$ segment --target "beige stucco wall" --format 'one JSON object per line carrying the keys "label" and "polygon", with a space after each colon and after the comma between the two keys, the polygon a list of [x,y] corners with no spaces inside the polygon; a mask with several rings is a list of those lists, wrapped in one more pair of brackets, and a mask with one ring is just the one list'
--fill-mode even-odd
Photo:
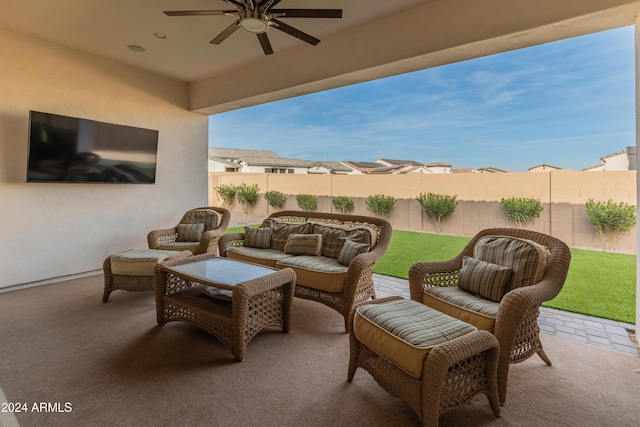
{"label": "beige stucco wall", "polygon": [[[107,255],[134,247],[146,247],[146,235],[151,229],[176,225],[184,210],[207,203],[207,151],[208,117],[187,111],[188,99],[186,84],[79,52],[5,32],[0,32],[0,231],[4,244],[0,245],[0,287],[23,284],[100,269]],[[29,109],[159,130],[158,167],[155,185],[90,184],[26,184],[26,176]]]}
{"label": "beige stucco wall", "polygon": [[[290,176],[271,174],[261,174],[213,173],[209,175],[210,189],[210,203],[216,205],[220,204],[212,188],[221,184],[258,184],[261,193],[276,190],[288,196],[284,209],[300,210],[294,196],[298,194],[312,194],[318,196],[318,211],[334,211],[331,201],[331,196],[347,196],[353,198],[355,206],[354,214],[370,215],[366,208],[365,199],[371,194],[389,195],[398,199],[388,219],[396,229],[435,232],[435,227],[423,214],[420,206],[415,199],[420,193],[431,192],[441,194],[456,195],[460,203],[452,216],[443,223],[442,232],[451,235],[471,236],[485,228],[514,226],[499,209],[499,202],[502,198],[515,197],[532,197],[541,200],[544,209],[540,217],[529,228],[556,236],[572,247],[595,249],[601,249],[602,245],[587,217],[584,205],[590,198],[603,201],[611,199],[637,206],[636,171],[596,172],[553,171],[548,173],[448,174],[433,175],[411,174],[389,175],[319,175]],[[628,235],[623,237],[615,249],[622,252],[636,252],[635,227]],[[262,197],[249,213],[260,216],[267,216],[273,210]],[[232,212],[242,213],[241,207],[236,203],[230,206]]]}

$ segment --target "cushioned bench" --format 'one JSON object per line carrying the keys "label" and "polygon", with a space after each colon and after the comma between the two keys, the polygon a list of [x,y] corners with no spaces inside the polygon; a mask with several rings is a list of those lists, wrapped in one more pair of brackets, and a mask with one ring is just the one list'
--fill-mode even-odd
{"label": "cushioned bench", "polygon": [[496,374],[498,357],[498,341],[492,334],[426,306],[421,303],[396,297],[390,297],[357,306],[351,316],[349,335],[351,346],[348,381],[352,381],[357,367],[361,367],[368,371],[385,390],[407,402],[418,415],[425,425],[437,425],[440,414],[463,404],[479,393],[485,393],[496,417],[500,414]]}

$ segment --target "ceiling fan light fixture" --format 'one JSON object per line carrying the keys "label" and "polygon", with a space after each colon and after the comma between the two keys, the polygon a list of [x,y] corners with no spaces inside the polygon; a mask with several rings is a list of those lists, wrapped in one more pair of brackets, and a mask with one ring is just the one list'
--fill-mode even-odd
{"label": "ceiling fan light fixture", "polygon": [[268,22],[266,20],[252,17],[248,17],[240,20],[240,26],[245,30],[252,33],[259,34],[264,33],[268,30],[269,26]]}

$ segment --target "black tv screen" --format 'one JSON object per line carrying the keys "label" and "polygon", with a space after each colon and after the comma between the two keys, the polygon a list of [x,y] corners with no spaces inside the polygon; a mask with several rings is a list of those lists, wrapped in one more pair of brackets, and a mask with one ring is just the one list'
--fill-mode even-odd
{"label": "black tv screen", "polygon": [[108,123],[41,112],[30,111],[29,144],[27,182],[118,183],[154,183],[156,174],[158,131]]}

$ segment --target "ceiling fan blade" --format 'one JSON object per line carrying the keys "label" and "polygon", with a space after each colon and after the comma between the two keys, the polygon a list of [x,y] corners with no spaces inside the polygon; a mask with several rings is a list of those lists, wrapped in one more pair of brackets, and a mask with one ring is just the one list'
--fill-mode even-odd
{"label": "ceiling fan blade", "polygon": [[240,20],[236,20],[235,22],[230,25],[220,33],[213,39],[209,42],[212,44],[216,44],[217,45],[221,43],[229,36],[236,31],[240,27],[239,22],[240,24]]}
{"label": "ceiling fan blade", "polygon": [[270,14],[274,14],[282,18],[286,17],[287,18],[342,18],[342,9],[271,9],[267,12]]}
{"label": "ceiling fan blade", "polygon": [[263,0],[260,4],[260,9],[263,13],[267,11],[269,9],[277,5],[281,0]]}
{"label": "ceiling fan blade", "polygon": [[196,16],[217,15],[236,15],[237,17],[238,11],[236,10],[192,10],[188,11],[164,11],[163,13],[169,16]]}
{"label": "ceiling fan blade", "polygon": [[320,42],[320,40],[289,25],[276,19],[273,19],[270,21],[278,25],[273,27],[286,33],[315,46]]}
{"label": "ceiling fan blade", "polygon": [[265,55],[269,55],[274,53],[267,35],[266,33],[258,33],[257,36],[260,43],[265,54]]}

